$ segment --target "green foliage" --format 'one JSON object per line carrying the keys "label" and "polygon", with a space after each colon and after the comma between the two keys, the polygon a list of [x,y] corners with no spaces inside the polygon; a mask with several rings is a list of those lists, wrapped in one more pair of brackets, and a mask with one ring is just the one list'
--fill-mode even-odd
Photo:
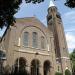
{"label": "green foliage", "polygon": [[64,75],[60,72],[56,72],[55,75]]}
{"label": "green foliage", "polygon": [[65,71],[65,75],[71,75],[71,73],[67,68]]}
{"label": "green foliage", "polygon": [[[4,25],[7,26],[7,30],[8,29],[10,25],[14,25],[15,21],[16,23],[15,19],[14,14],[17,13],[18,9],[19,11],[19,6],[22,2],[22,0],[0,0],[0,28],[3,28]],[[75,8],[75,0],[66,0],[66,1],[65,5],[71,8]],[[25,3],[33,3],[34,4],[43,2],[45,0],[25,0]],[[55,1],[56,0],[54,0],[54,1]]]}
{"label": "green foliage", "polygon": [[19,5],[23,2],[20,0],[0,0],[0,27],[2,28],[5,24],[6,21],[8,27],[10,26],[8,25],[13,25],[15,21],[15,19],[13,15],[18,11]]}
{"label": "green foliage", "polygon": [[71,54],[70,53],[70,57],[72,68],[72,74],[75,75],[75,48]]}
{"label": "green foliage", "polygon": [[30,3],[30,2],[34,3],[34,4],[43,2],[45,0],[25,0],[26,3]]}
{"label": "green foliage", "polygon": [[[63,3],[68,7],[71,8],[75,8],[75,0],[64,0],[67,2]],[[56,1],[58,0],[53,0]]]}
{"label": "green foliage", "polygon": [[[0,75],[30,75],[30,73],[26,70],[26,66],[24,66],[21,64],[21,66],[20,67],[14,66],[14,68],[11,68],[9,65],[7,65],[4,67],[3,74]],[[22,62],[23,63],[23,62]]]}
{"label": "green foliage", "polygon": [[[5,21],[7,24],[6,24],[8,27],[8,29],[10,25],[14,25],[15,21],[14,14],[18,11],[19,7],[19,6],[22,2],[22,0],[0,0],[0,28],[1,28],[5,25]],[[75,0],[66,0],[66,1],[65,5],[71,8],[75,8]],[[32,2],[34,4],[43,2],[45,0],[25,0],[26,3],[31,3]],[[54,0],[54,1],[55,1],[56,0]]]}
{"label": "green foliage", "polygon": [[17,72],[16,70],[9,75],[30,75],[26,69],[24,68],[20,68]]}
{"label": "green foliage", "polygon": [[75,71],[75,64],[73,64],[73,68]]}
{"label": "green foliage", "polygon": [[71,8],[75,8],[75,0],[66,0],[66,1],[65,5]]}
{"label": "green foliage", "polygon": [[[10,25],[14,25],[15,21],[14,14],[18,11],[19,7],[19,6],[22,2],[22,0],[0,0],[0,28],[3,28],[4,25],[8,26],[7,27],[8,29]],[[26,3],[30,3],[30,2],[34,3],[34,4],[43,2],[45,0],[25,0]],[[5,24],[6,23],[8,24]]]}
{"label": "green foliage", "polygon": [[11,67],[8,65],[7,64],[4,68],[3,75],[9,75],[11,72]]}
{"label": "green foliage", "polygon": [[73,64],[75,64],[75,48],[71,54],[70,53],[70,58]]}
{"label": "green foliage", "polygon": [[75,63],[73,63],[72,66],[72,75],[75,75]]}

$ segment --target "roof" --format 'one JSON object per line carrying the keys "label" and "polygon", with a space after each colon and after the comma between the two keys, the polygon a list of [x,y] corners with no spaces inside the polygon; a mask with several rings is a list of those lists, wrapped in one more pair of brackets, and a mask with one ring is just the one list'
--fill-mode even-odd
{"label": "roof", "polygon": [[[41,25],[45,28],[47,28],[42,22],[35,17],[26,17],[22,18],[16,18],[16,23],[20,23],[28,21],[26,22],[35,22],[40,24],[38,25]],[[31,23],[30,25],[32,25]]]}

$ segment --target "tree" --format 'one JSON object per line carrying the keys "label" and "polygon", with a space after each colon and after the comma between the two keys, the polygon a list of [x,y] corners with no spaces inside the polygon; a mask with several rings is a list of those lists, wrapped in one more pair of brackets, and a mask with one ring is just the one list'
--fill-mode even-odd
{"label": "tree", "polygon": [[[19,8],[19,6],[22,2],[22,0],[0,0],[0,28],[3,28],[4,25],[5,27],[6,25],[7,29],[11,26],[9,25],[14,25],[15,21],[16,23],[14,16],[15,12],[16,14]],[[71,8],[75,8],[75,0],[66,0],[66,1],[65,5]],[[32,2],[34,4],[43,2],[45,0],[25,0],[26,3],[31,3]],[[57,0],[53,0],[55,1]]]}
{"label": "tree", "polygon": [[75,8],[75,0],[66,0],[66,1],[65,5],[71,8]]}
{"label": "tree", "polygon": [[[0,0],[0,28],[3,28],[4,25],[8,26],[7,27],[8,29],[10,25],[14,25],[15,21],[14,14],[18,11],[19,7],[19,6],[22,2],[22,0]],[[30,2],[34,3],[34,4],[43,2],[45,0],[25,0],[26,3],[30,3]]]}
{"label": "tree", "polygon": [[62,73],[60,72],[56,72],[55,75],[62,75]]}
{"label": "tree", "polygon": [[11,67],[8,65],[7,64],[4,68],[4,73],[1,75],[10,75],[11,71]]}
{"label": "tree", "polygon": [[71,74],[70,70],[66,69],[65,71],[65,75],[71,75]]}
{"label": "tree", "polygon": [[73,75],[75,75],[75,48],[71,54],[70,53],[70,57],[72,64],[71,62],[72,66],[72,71]]}

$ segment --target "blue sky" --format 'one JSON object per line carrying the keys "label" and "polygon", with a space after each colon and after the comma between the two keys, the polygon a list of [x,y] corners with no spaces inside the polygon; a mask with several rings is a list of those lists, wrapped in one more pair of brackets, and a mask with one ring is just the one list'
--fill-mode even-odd
{"label": "blue sky", "polygon": [[[71,9],[65,6],[64,5],[65,0],[56,0],[54,3],[58,9],[59,13],[60,12],[62,19],[64,27],[65,35],[66,33],[66,38],[68,46],[69,52],[73,52],[72,51],[75,47],[75,9]],[[48,24],[46,22],[47,10],[49,6],[50,0],[46,0],[42,3],[38,4],[31,4],[33,3],[26,4],[24,1],[24,0],[23,1],[23,2],[20,6],[20,8],[17,14],[15,14],[15,17],[18,18],[29,17],[36,16],[36,18],[37,18],[43,23],[46,25]],[[0,31],[1,33],[1,29]]]}

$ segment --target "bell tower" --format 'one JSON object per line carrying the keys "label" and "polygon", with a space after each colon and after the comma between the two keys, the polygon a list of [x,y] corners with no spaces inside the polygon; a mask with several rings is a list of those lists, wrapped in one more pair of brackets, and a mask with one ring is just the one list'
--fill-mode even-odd
{"label": "bell tower", "polygon": [[63,25],[60,13],[59,13],[57,8],[54,4],[52,0],[50,0],[50,4],[48,10],[47,21],[48,29],[49,29],[52,34],[53,32],[54,39],[55,53],[56,57],[56,61],[59,65],[56,67],[60,66],[62,74],[63,73],[64,74],[66,68],[70,70],[71,70],[70,63],[69,55],[67,45],[65,36],[64,31]]}

